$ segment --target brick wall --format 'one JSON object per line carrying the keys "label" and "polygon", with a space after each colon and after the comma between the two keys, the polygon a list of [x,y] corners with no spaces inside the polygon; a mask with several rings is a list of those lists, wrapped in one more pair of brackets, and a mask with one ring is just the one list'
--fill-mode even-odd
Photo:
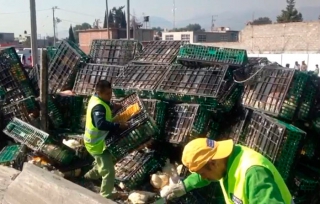
{"label": "brick wall", "polygon": [[242,30],[239,35],[239,42],[213,43],[208,43],[205,45],[210,45],[217,46],[242,49],[246,49],[250,53],[266,53],[270,52],[275,53],[294,52],[299,51],[308,51],[318,53],[320,53],[320,21],[315,21],[311,22],[289,23],[279,24],[259,25],[255,26],[249,25]]}
{"label": "brick wall", "polygon": [[[106,29],[100,29],[98,30],[89,30],[79,31],[79,45],[82,50],[87,54],[89,54],[90,50],[90,47],[92,40],[97,39],[117,39],[118,37],[118,30],[116,29],[110,29],[109,33],[108,30]],[[110,34],[110,37],[112,38],[109,38],[109,34]]]}

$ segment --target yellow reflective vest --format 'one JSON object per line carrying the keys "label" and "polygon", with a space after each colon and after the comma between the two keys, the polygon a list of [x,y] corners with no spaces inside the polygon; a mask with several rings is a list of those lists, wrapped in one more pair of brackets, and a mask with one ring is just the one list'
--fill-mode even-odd
{"label": "yellow reflective vest", "polygon": [[260,154],[246,147],[241,146],[241,152],[237,155],[232,164],[228,172],[227,178],[228,192],[224,186],[224,181],[223,177],[220,181],[220,183],[225,200],[227,204],[250,204],[244,191],[246,183],[245,184],[246,173],[249,168],[253,166],[262,166],[268,169],[272,172],[275,181],[279,188],[281,192],[282,197],[286,204],[292,204],[292,197],[282,177],[278,171],[275,167],[270,161]]}
{"label": "yellow reflective vest", "polygon": [[86,121],[84,139],[84,144],[87,150],[90,154],[102,154],[105,149],[106,149],[105,140],[109,132],[100,130],[95,127],[92,122],[92,111],[93,107],[99,104],[104,106],[106,110],[106,120],[108,121],[112,121],[112,112],[108,104],[107,104],[96,96],[92,95],[89,101],[86,114]]}

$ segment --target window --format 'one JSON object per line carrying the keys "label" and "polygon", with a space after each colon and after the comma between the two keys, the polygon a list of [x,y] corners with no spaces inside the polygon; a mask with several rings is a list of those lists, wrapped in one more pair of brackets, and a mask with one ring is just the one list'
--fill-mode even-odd
{"label": "window", "polygon": [[0,39],[4,39],[4,35],[2,34],[0,34]]}
{"label": "window", "polygon": [[165,38],[165,40],[174,40],[173,37],[173,35],[166,35]]}
{"label": "window", "polygon": [[206,37],[208,36],[205,35],[198,35],[198,42],[206,42],[207,41]]}
{"label": "window", "polygon": [[181,34],[181,39],[182,41],[186,41],[190,42],[190,34]]}
{"label": "window", "polygon": [[227,42],[228,40],[228,36],[226,34],[222,34],[220,37],[220,40],[223,42]]}
{"label": "window", "polygon": [[233,42],[234,41],[238,41],[238,34],[236,33],[232,33],[231,35],[232,37]]}

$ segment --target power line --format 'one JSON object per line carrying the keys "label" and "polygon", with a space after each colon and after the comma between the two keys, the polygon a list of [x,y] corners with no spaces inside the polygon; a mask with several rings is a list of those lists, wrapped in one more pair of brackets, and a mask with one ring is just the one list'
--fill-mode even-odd
{"label": "power line", "polygon": [[[0,15],[4,15],[17,14],[30,13],[30,11],[19,11],[21,12],[16,12],[4,13],[0,13]],[[40,10],[35,10],[38,12],[50,10],[51,9],[42,9]]]}
{"label": "power line", "polygon": [[69,10],[63,9],[59,9],[59,10],[71,13],[74,13],[80,15],[84,15],[93,17],[97,17],[93,15],[92,15],[79,12]]}

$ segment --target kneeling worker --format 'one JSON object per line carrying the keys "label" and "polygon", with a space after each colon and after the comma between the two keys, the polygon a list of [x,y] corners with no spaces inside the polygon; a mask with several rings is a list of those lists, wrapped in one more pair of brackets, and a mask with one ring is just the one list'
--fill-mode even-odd
{"label": "kneeling worker", "polygon": [[97,180],[102,178],[101,188],[100,193],[103,197],[112,199],[116,195],[112,195],[113,187],[114,189],[115,171],[114,166],[110,152],[106,148],[105,140],[108,135],[109,131],[114,131],[120,129],[125,129],[128,127],[127,124],[122,124],[112,123],[112,114],[110,101],[112,96],[112,92],[111,83],[107,81],[103,80],[97,83],[95,90],[96,93],[90,98],[87,109],[86,118],[86,124],[84,138],[84,143],[87,150],[95,159],[95,166],[88,172],[84,176],[85,179]]}
{"label": "kneeling worker", "polygon": [[193,173],[183,181],[170,187],[170,191],[164,196],[168,200],[182,196],[191,190],[209,185],[212,181],[219,181],[227,204],[293,204],[292,197],[283,179],[273,164],[267,158],[255,151],[246,147],[239,145],[234,145],[233,140],[216,141],[205,138],[199,138],[191,141],[184,147],[182,158],[182,163]]}

